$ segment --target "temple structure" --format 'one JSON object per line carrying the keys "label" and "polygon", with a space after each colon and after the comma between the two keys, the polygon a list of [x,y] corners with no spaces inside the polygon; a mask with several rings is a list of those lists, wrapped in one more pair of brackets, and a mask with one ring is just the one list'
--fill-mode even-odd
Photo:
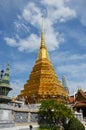
{"label": "temple structure", "polygon": [[[73,95],[69,97],[69,102],[70,106],[74,109],[75,112],[82,113],[83,117],[83,120],[84,118],[86,122],[86,92],[85,92],[80,88],[79,88],[76,93],[76,94]],[[79,115],[78,114],[78,116],[79,116]]]}
{"label": "temple structure", "polygon": [[15,126],[14,125],[13,116],[12,118],[13,114],[12,116],[13,108],[11,105],[9,105],[11,102],[11,97],[8,97],[9,92],[13,89],[10,87],[9,71],[10,66],[8,62],[6,69],[7,70],[1,70],[0,75],[0,128],[9,127]]}
{"label": "temple structure", "polygon": [[11,98],[9,97],[8,96],[9,91],[13,90],[12,89],[11,87],[10,89],[9,76],[9,69],[10,65],[8,64],[5,71],[3,69],[0,73],[0,103],[7,103],[11,101]]}
{"label": "temple structure", "polygon": [[38,52],[38,56],[34,66],[30,75],[29,80],[27,80],[27,82],[24,86],[24,88],[18,96],[18,98],[25,98],[26,103],[40,103],[41,100],[51,99],[54,98],[58,100],[59,101],[61,101],[66,102],[68,98],[68,92],[64,87],[58,78],[57,74],[56,74],[49,57],[49,55],[46,47],[44,35],[44,30],[43,19],[42,21],[42,28],[41,39],[41,43],[40,48]]}
{"label": "temple structure", "polygon": [[86,91],[85,93],[82,89],[78,89],[78,90],[75,96],[75,102],[74,109],[75,107],[78,112],[81,111],[83,112],[83,117],[85,117],[86,119]]}

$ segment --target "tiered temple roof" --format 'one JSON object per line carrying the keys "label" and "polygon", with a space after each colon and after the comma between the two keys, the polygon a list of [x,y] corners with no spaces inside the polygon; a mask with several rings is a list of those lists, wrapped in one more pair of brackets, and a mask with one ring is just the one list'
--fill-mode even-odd
{"label": "tiered temple roof", "polygon": [[38,52],[38,56],[34,66],[30,75],[29,80],[26,81],[28,82],[24,85],[24,89],[22,90],[21,91],[20,95],[17,96],[20,98],[24,97],[26,99],[26,103],[31,103],[35,102],[38,103],[42,100],[45,99],[54,98],[60,101],[66,101],[68,98],[68,93],[58,78],[57,74],[56,74],[51,62],[49,56],[46,46],[45,42],[44,33],[43,20],[42,23],[42,27],[41,40],[41,44],[40,48]]}
{"label": "tiered temple roof", "polygon": [[9,75],[9,69],[10,65],[8,63],[5,71],[6,72],[2,71],[1,70],[0,84],[0,103],[3,103],[11,101],[11,98],[8,97],[8,94],[10,90],[12,90],[11,86],[10,88]]}
{"label": "tiered temple roof", "polygon": [[86,104],[86,95],[85,91],[84,93],[82,89],[78,89],[78,90],[75,96],[75,101],[80,102],[85,102]]}
{"label": "tiered temple roof", "polygon": [[84,92],[81,88],[79,89],[78,89],[77,93],[75,95],[75,102],[74,107],[78,112],[81,111],[83,112],[83,117],[85,117],[86,119],[86,92]]}

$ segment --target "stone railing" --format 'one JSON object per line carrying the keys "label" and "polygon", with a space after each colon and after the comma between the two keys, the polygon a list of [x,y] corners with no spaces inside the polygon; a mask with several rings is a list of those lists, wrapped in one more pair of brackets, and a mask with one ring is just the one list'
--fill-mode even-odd
{"label": "stone railing", "polygon": [[7,96],[4,95],[0,95],[0,98],[4,99],[3,98],[11,100],[11,98]]}
{"label": "stone railing", "polygon": [[21,107],[15,106],[14,109],[16,111],[29,111],[28,107]]}
{"label": "stone railing", "polygon": [[0,104],[0,109],[4,109],[13,110],[13,106],[12,106],[8,104]]}
{"label": "stone railing", "polygon": [[24,105],[18,106],[14,106],[14,110],[21,111],[38,111],[40,107],[40,104],[32,104],[30,105]]}
{"label": "stone railing", "polygon": [[15,109],[24,110],[29,110],[27,111],[31,110],[29,111],[34,110],[39,110],[40,106],[40,104],[35,104],[27,105],[15,106],[11,105],[13,104],[0,104],[0,109],[7,109],[11,110]]}
{"label": "stone railing", "polygon": [[28,106],[28,109],[31,110],[39,110],[40,106],[40,104],[32,104]]}

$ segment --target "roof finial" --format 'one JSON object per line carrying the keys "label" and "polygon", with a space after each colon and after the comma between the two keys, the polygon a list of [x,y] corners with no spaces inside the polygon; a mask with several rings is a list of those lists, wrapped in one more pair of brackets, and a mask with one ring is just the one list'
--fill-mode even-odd
{"label": "roof finial", "polygon": [[44,15],[42,13],[42,32],[44,32]]}
{"label": "roof finial", "polygon": [[10,62],[8,60],[7,67],[5,68],[9,69],[10,67]]}
{"label": "roof finial", "polygon": [[44,16],[42,13],[42,26],[41,39],[41,45],[45,46],[45,42],[44,35],[44,18],[43,20]]}

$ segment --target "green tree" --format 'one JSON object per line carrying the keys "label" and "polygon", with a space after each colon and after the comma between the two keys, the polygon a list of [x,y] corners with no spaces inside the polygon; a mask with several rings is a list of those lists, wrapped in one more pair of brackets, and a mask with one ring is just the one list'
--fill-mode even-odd
{"label": "green tree", "polygon": [[84,125],[76,118],[74,117],[70,119],[65,129],[66,130],[85,130],[85,129]]}
{"label": "green tree", "polygon": [[73,115],[73,113],[69,107],[63,103],[59,102],[58,102],[55,100],[44,100],[43,102],[42,100],[41,106],[39,112],[39,124],[44,124],[42,125],[50,126],[50,128],[54,128],[52,127],[57,128],[58,127],[60,123],[65,123],[63,122],[67,119],[70,119]]}

